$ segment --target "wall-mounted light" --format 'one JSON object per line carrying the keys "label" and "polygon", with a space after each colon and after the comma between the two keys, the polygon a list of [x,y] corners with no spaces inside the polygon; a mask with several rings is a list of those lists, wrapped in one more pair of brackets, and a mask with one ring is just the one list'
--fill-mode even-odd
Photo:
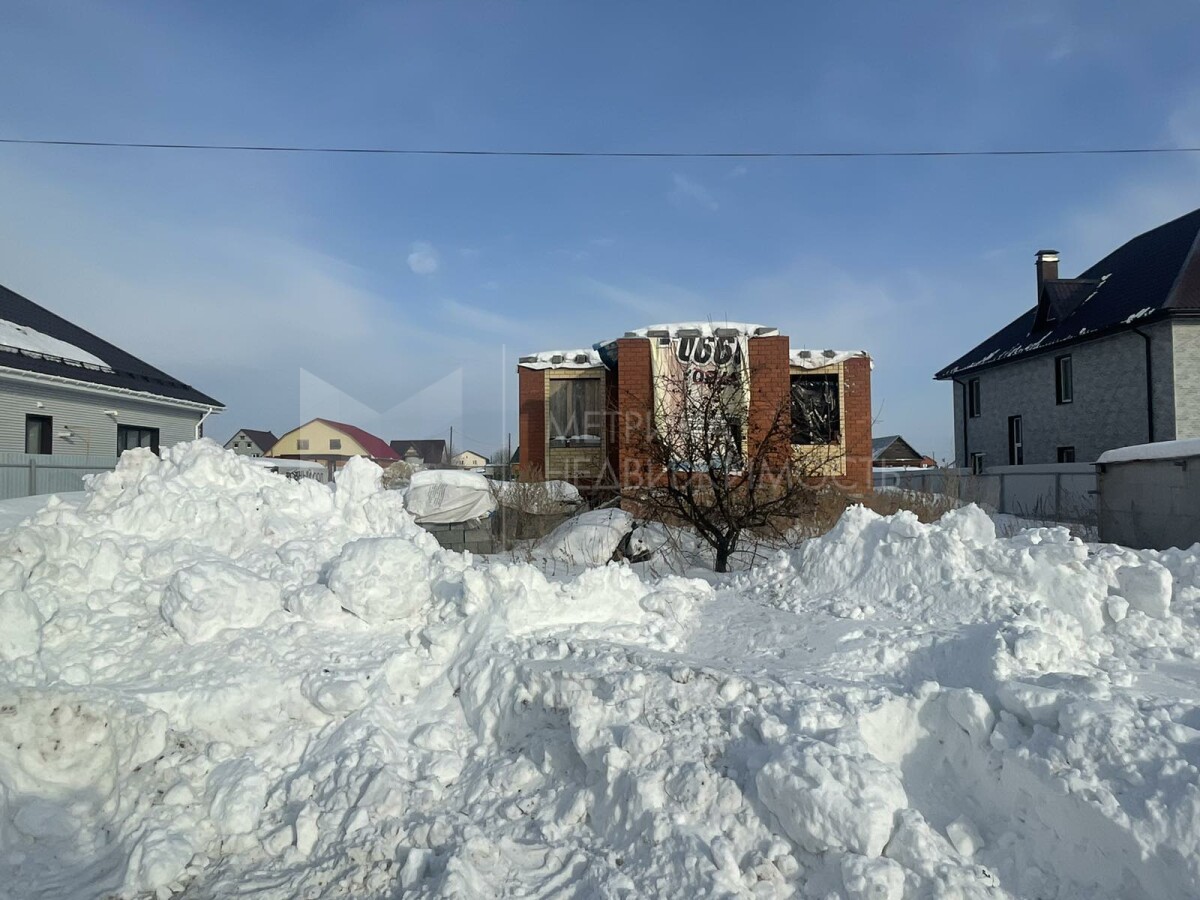
{"label": "wall-mounted light", "polygon": [[44,402],[40,401],[36,401],[35,406],[40,409],[45,407],[45,406]]}
{"label": "wall-mounted light", "polygon": [[118,410],[110,410],[106,411],[105,410],[105,414],[115,419],[118,417]]}

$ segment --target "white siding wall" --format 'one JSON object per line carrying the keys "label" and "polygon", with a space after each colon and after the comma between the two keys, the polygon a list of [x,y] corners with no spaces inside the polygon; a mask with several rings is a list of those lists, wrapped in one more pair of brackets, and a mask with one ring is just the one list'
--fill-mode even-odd
{"label": "white siding wall", "polygon": [[[0,451],[25,451],[25,415],[43,415],[52,417],[53,453],[116,457],[117,424],[159,428],[162,448],[194,439],[201,412],[171,406],[167,400],[161,403],[136,399],[117,393],[100,394],[63,385],[29,382],[0,373]],[[65,426],[72,432],[73,438],[60,438]],[[119,415],[115,418],[105,413],[115,409]]]}

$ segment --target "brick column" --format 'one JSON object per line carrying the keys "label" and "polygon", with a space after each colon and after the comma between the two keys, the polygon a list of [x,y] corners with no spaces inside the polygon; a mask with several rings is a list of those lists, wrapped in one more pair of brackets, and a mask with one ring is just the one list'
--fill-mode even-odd
{"label": "brick column", "polygon": [[646,483],[651,474],[647,440],[653,425],[653,389],[649,340],[642,338],[622,338],[617,340],[617,407],[616,422],[619,468],[616,474],[622,488]]}
{"label": "brick column", "polygon": [[851,490],[866,492],[873,489],[872,454],[871,359],[862,357],[855,357],[843,363],[844,391],[844,412],[845,430],[844,441],[846,460],[845,487]]}
{"label": "brick column", "polygon": [[748,453],[752,457],[756,454],[763,440],[767,438],[777,417],[783,418],[771,437],[774,446],[767,449],[764,458],[772,468],[783,468],[791,452],[790,437],[790,390],[789,337],[781,336],[753,337],[748,340],[750,379],[750,404],[748,430]]}
{"label": "brick column", "polygon": [[519,471],[521,480],[529,480],[533,477],[544,477],[546,469],[546,434],[545,391],[546,379],[544,370],[518,367],[519,385],[519,440],[520,456]]}

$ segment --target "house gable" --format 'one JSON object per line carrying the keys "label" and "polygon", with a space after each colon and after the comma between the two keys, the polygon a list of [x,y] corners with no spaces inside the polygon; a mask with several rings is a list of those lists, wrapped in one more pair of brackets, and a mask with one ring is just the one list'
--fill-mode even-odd
{"label": "house gable", "polygon": [[1200,231],[1200,210],[1196,210],[1130,240],[1073,279],[1053,278],[1044,283],[1036,305],[936,374],[936,379],[948,379],[1010,360],[1035,355],[1147,324],[1168,315],[1200,311],[1200,253],[1196,252]]}

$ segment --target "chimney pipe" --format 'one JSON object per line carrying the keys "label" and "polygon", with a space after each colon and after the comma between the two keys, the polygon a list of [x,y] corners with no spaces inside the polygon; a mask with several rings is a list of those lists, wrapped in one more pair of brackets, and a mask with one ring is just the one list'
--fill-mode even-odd
{"label": "chimney pipe", "polygon": [[1043,286],[1046,281],[1058,279],[1058,266],[1059,258],[1057,250],[1039,250],[1036,255],[1037,289],[1038,298],[1040,302]]}

